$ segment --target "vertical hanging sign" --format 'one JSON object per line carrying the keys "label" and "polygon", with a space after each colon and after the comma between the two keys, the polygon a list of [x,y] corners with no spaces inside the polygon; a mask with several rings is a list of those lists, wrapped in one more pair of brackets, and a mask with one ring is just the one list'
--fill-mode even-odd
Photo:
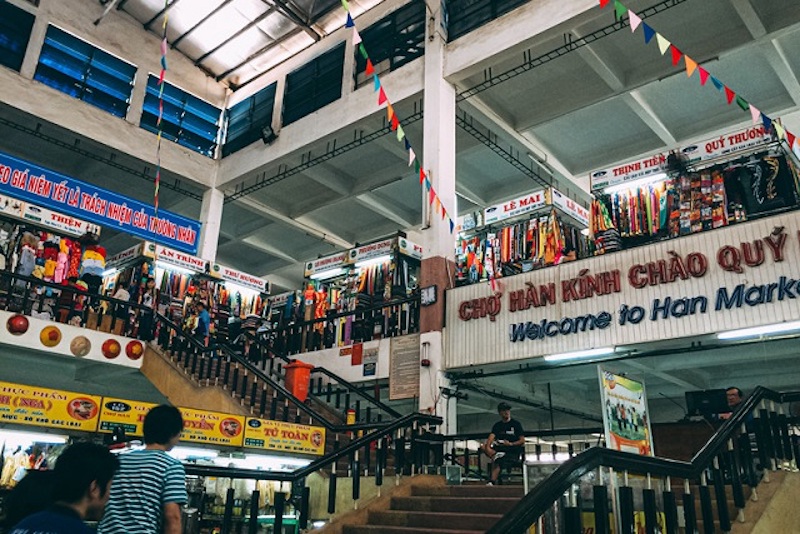
{"label": "vertical hanging sign", "polygon": [[654,456],[650,420],[644,383],[604,370],[598,366],[606,445],[610,449],[644,455]]}

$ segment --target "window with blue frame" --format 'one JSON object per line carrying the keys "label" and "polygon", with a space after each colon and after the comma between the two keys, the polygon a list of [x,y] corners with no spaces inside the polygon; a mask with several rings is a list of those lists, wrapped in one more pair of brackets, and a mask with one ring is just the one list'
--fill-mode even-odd
{"label": "window with blue frame", "polygon": [[128,110],[136,72],[136,66],[118,58],[54,26],[49,26],[40,56],[34,79],[119,117],[124,117]]}
{"label": "window with blue frame", "polygon": [[[219,108],[167,82],[164,82],[163,95],[163,119],[161,127],[163,137],[209,157],[213,157],[217,142],[221,112]],[[158,133],[159,95],[158,77],[149,75],[140,127],[154,133]]]}
{"label": "window with blue frame", "polygon": [[35,16],[7,2],[0,0],[0,64],[18,72],[21,68],[35,18]]}
{"label": "window with blue frame", "polygon": [[261,138],[262,127],[271,125],[277,84],[273,83],[252,96],[234,105],[227,110],[227,134],[225,142],[222,148],[222,157],[227,156],[253,143]]}
{"label": "window with blue frame", "polygon": [[287,75],[283,109],[283,124],[287,125],[300,119],[336,100],[341,96],[344,61],[344,43],[341,44]]}

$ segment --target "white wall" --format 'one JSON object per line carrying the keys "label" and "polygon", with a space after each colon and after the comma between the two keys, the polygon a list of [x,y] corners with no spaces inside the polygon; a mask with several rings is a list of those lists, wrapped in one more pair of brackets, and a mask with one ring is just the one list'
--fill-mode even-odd
{"label": "white wall", "polygon": [[341,347],[300,354],[292,357],[304,362],[328,369],[348,381],[353,382],[371,381],[377,379],[385,379],[389,377],[390,348],[391,339],[383,339],[364,343],[364,350],[378,347],[378,362],[375,376],[363,377],[363,365],[351,365],[351,355],[341,355],[353,346]]}

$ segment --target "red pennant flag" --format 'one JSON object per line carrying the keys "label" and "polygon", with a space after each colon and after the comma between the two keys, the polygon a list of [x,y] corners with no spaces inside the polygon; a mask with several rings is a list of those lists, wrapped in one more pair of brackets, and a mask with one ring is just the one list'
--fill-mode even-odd
{"label": "red pennant flag", "polygon": [[424,183],[426,176],[424,171],[421,167],[419,173],[420,180],[420,184],[422,185]]}
{"label": "red pennant flag", "polygon": [[795,141],[796,140],[796,136],[787,130],[786,133],[787,142],[790,149],[792,149]]}
{"label": "red pennant flag", "polygon": [[446,215],[446,212],[444,208],[443,204],[439,203],[441,204],[441,216],[442,220],[444,220]]}
{"label": "red pennant flag", "polygon": [[683,54],[678,48],[673,45],[672,45],[671,49],[672,57],[672,64],[673,66],[677,66],[680,61],[681,57],[682,59]]}
{"label": "red pennant flag", "polygon": [[734,100],[736,96],[736,93],[728,87],[726,85],[724,88],[728,104],[731,105]]}
{"label": "red pennant flag", "polygon": [[379,92],[378,105],[381,105],[387,102],[387,97],[384,91],[383,87],[381,87]]}
{"label": "red pennant flag", "polygon": [[432,187],[429,191],[429,204],[432,204],[436,195],[434,190]]}
{"label": "red pennant flag", "polygon": [[610,1],[611,0],[599,0],[600,8],[603,8],[607,6]]}
{"label": "red pennant flag", "polygon": [[365,73],[367,75],[372,75],[374,72],[374,67],[370,59],[367,59]]}
{"label": "red pennant flag", "polygon": [[705,86],[708,80],[710,75],[709,72],[702,67],[698,67],[698,70],[700,78],[701,86]]}
{"label": "red pennant flag", "polygon": [[391,123],[391,130],[393,131],[397,130],[397,129],[399,125],[399,121],[396,114],[394,115],[393,115]]}

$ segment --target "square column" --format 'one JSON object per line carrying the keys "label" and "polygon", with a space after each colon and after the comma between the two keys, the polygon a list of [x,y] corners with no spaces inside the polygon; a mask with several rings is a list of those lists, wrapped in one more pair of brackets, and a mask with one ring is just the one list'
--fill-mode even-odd
{"label": "square column", "polygon": [[208,190],[204,193],[201,208],[200,220],[201,224],[200,239],[198,249],[198,256],[211,262],[215,261],[221,225],[221,221],[224,202],[224,195],[222,191],[213,188]]}

